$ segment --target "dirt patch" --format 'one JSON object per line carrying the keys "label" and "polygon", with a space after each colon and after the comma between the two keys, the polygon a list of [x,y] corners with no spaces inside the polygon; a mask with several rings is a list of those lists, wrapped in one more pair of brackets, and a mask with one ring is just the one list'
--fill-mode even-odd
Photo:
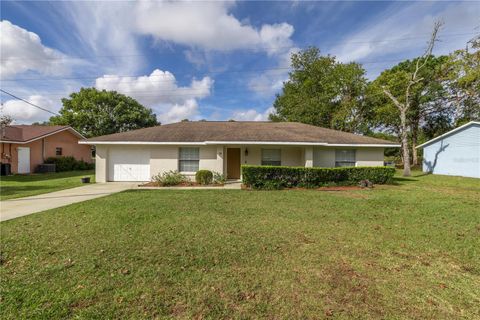
{"label": "dirt patch", "polygon": [[372,316],[379,317],[383,316],[382,296],[377,290],[374,279],[369,278],[368,276],[354,269],[348,262],[342,261],[327,269],[325,275],[329,288],[325,297],[326,306],[325,313],[328,316],[338,316],[341,314],[348,317],[360,314],[366,314]]}

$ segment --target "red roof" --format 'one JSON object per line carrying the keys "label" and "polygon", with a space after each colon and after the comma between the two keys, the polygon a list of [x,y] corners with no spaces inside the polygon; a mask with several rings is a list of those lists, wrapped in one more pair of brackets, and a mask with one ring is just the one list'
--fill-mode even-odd
{"label": "red roof", "polygon": [[0,141],[4,142],[5,141],[23,143],[38,139],[43,137],[49,135],[66,130],[71,130],[75,132],[75,134],[81,137],[81,135],[75,131],[69,126],[52,126],[30,125],[12,125],[10,126],[6,126],[4,131],[2,134]]}

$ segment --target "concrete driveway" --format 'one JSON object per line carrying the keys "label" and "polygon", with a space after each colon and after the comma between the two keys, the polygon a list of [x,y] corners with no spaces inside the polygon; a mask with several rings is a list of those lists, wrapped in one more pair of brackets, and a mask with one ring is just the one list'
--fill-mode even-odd
{"label": "concrete driveway", "polygon": [[0,221],[8,220],[27,215],[71,204],[105,196],[126,190],[136,188],[139,183],[114,183],[100,183],[83,186],[34,196],[1,201],[0,204]]}

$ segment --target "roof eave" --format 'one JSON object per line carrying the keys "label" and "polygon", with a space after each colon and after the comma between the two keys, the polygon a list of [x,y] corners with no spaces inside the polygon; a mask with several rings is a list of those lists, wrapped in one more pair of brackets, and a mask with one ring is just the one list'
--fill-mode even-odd
{"label": "roof eave", "polygon": [[449,131],[443,134],[424,143],[420,145],[415,147],[417,149],[422,148],[441,139],[458,131],[465,128],[470,126],[474,124],[480,125],[480,122],[476,121],[471,121],[459,127]]}
{"label": "roof eave", "polygon": [[27,144],[33,142],[37,140],[42,139],[55,134],[65,131],[69,130],[70,131],[79,138],[85,140],[86,138],[81,134],[77,131],[71,127],[67,126],[67,127],[62,128],[52,132],[27,140],[23,141],[11,140],[0,140],[1,143],[6,143],[23,144]]}
{"label": "roof eave", "polygon": [[390,147],[395,148],[401,146],[398,144],[377,144],[355,143],[344,144],[319,142],[304,142],[272,141],[215,141],[193,142],[184,141],[180,142],[166,142],[144,141],[101,141],[85,140],[77,142],[80,144],[97,145],[218,145],[222,144],[235,145],[287,145],[310,146],[319,146],[342,147],[380,147],[385,148]]}

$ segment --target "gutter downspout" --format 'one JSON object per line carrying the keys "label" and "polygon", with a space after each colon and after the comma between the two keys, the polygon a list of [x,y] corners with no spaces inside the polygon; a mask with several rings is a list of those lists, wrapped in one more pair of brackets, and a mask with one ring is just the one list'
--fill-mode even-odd
{"label": "gutter downspout", "polygon": [[42,161],[45,162],[45,138],[42,138]]}

